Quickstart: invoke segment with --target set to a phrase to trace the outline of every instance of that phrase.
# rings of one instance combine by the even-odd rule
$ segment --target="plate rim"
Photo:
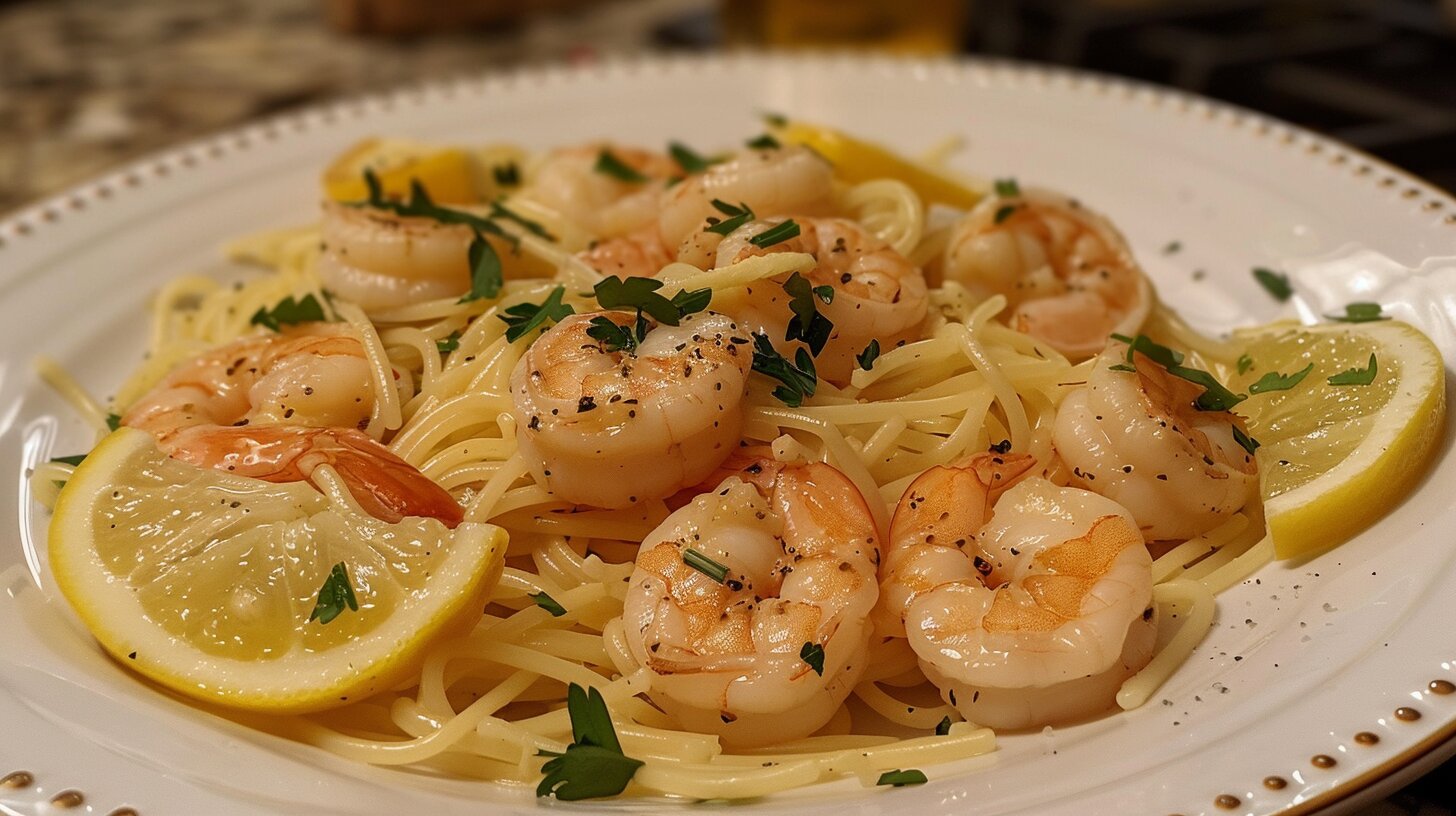
[[[1456,195],[1363,150],[1271,115],[1184,90],[1138,79],[1046,63],[979,56],[911,57],[832,50],[740,50],[700,54],[661,52],[613,55],[592,63],[574,65],[556,61],[508,68],[465,72],[330,98],[211,131],[141,155],[18,208],[0,217],[0,261],[8,251],[29,245],[69,215],[77,216],[121,200],[123,193],[157,185],[175,184],[186,171],[203,169],[234,154],[300,137],[316,130],[470,92],[482,95],[511,92],[515,87],[613,79],[630,81],[633,75],[680,71],[728,71],[765,65],[804,70],[847,64],[879,71],[895,71],[919,79],[937,79],[936,74],[978,76],[992,82],[1025,82],[1038,85],[1061,84],[1070,90],[1125,97],[1123,101],[1177,107],[1177,112],[1252,130],[1259,137],[1279,140],[1306,160],[1341,165],[1387,194],[1397,191],[1433,221],[1430,227],[1456,229]],[[1290,802],[1269,813],[1281,816],[1302,816],[1332,809],[1456,740],[1456,714],[1411,746],[1357,775],[1303,801]],[[28,788],[10,782],[26,771],[0,769],[0,789]],[[0,272],[0,287],[22,278],[24,263]],[[56,797],[72,792],[84,798],[82,789],[67,785]]]

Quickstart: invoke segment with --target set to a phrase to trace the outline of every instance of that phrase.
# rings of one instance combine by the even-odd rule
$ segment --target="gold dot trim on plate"
[[[1214,804],[1221,809],[1230,810],[1239,807],[1242,803],[1238,797],[1228,794],[1221,794],[1214,799]]]
[[[1394,711],[1394,716],[1399,720],[1406,722],[1413,722],[1420,719],[1422,715],[1420,711],[1414,708],[1402,706],[1398,708]]]
[[[14,789],[30,787],[34,782],[34,778],[32,774],[23,770],[18,770],[9,773],[0,779],[0,787]]]
[[[1325,754],[1319,754],[1312,757],[1310,763],[1316,767],[1322,769],[1329,769],[1334,767],[1339,763],[1332,757]]]
[[[1371,732],[1363,731],[1354,735],[1354,741],[1358,744],[1368,746],[1377,744],[1380,740],[1379,736]]]
[[[50,804],[55,807],[65,809],[78,807],[85,803],[85,796],[79,791],[72,789],[67,789],[51,797]]]
[[[45,802],[52,810],[71,810],[86,805],[86,796],[82,791],[69,787],[49,797]],[[19,791],[32,788],[36,783],[35,775],[25,770],[15,770],[0,777],[0,789]],[[140,816],[139,812],[131,806],[121,806],[107,812],[107,816]],[[99,812],[93,807],[87,807],[84,812]]]
[[[1446,680],[1435,680],[1428,683],[1428,688],[1432,693],[1440,695],[1449,695],[1456,691],[1456,684]]]
[[[1271,790],[1283,790],[1288,784],[1287,780],[1280,776],[1267,776],[1262,781],[1263,786]]]

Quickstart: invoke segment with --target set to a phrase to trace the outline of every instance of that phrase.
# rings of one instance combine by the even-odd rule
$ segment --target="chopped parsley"
[[[781,286],[790,297],[790,309],[793,315],[788,324],[785,339],[789,341],[801,340],[808,344],[812,356],[818,356],[830,337],[834,324],[819,311],[816,299],[826,304],[833,302],[834,289],[828,286],[813,287],[809,281],[798,272],[794,272]]]
[[[497,201],[491,203],[491,217],[513,221],[521,226],[534,235],[549,241],[556,242],[556,238],[538,222],[527,218],[514,211]]]
[[[437,350],[442,354],[447,354],[453,352],[459,348],[460,333],[457,329],[444,339],[436,341]]]
[[[1001,198],[1013,198],[1022,196],[1018,181],[1014,178],[995,179],[993,187],[996,195]]]
[[[1248,386],[1249,394],[1255,394],[1288,390],[1298,385],[1314,369],[1314,364],[1310,363],[1304,368],[1292,374],[1284,375],[1274,372],[1266,373],[1256,382]]]
[[[945,736],[949,734],[951,727],[953,723],[950,717],[947,715],[935,726],[935,734],[939,736]]]
[[[542,592],[532,593],[527,596],[539,607],[547,611],[554,617],[560,617],[566,614],[567,610],[558,602],[551,597],[547,592],[541,591]]]
[[[660,280],[642,277],[629,277],[624,280],[613,275],[594,285],[594,295],[603,309],[635,309],[639,315],[646,314],[659,323],[676,327],[684,316],[706,309],[711,300],[711,290],[681,291],[669,299],[658,293],[663,284]]]
[[[573,307],[561,302],[566,290],[563,286],[556,286],[541,304],[521,303],[505,308],[497,317],[508,325],[505,335],[509,342],[513,342],[537,328],[544,325],[546,321],[557,322],[574,313]]]
[[[600,152],[593,169],[597,172],[627,183],[640,184],[649,181],[648,177],[623,162],[608,150],[604,148]]]
[[[691,548],[685,548],[682,554],[682,559],[685,564],[710,578],[714,581],[721,584],[726,583],[728,572],[728,567],[712,559],[695,549]]]
[[[880,347],[877,339],[872,339],[866,347],[855,357],[860,368],[867,371],[871,370],[880,353]]]
[[[922,771],[914,769],[888,771],[881,774],[876,784],[882,786],[902,787],[906,786],[924,784],[928,781],[926,776]]]
[[[121,426],[121,418],[119,415],[112,413],[108,413],[106,417],[106,424],[111,431],[115,431]]]
[[[709,226],[703,231],[720,235],[727,236],[745,224],[755,220],[755,215],[746,203],[741,202],[737,207],[718,199],[713,199],[711,205],[726,217],[720,220],[712,217],[708,218]]]
[[[504,187],[514,187],[519,186],[521,182],[519,166],[513,160],[503,164],[494,166],[491,172],[497,185]]]
[[[250,318],[250,325],[261,325],[275,332],[281,331],[283,326],[311,322],[321,322],[327,320],[321,304],[313,294],[309,294],[297,301],[290,294],[272,308],[260,307]]]
[[[999,207],[996,211],[994,217],[994,223],[998,225],[1007,220],[1018,209],[1017,205],[1009,204]]]
[[[1326,315],[1328,319],[1340,322],[1355,323],[1369,322],[1390,319],[1389,316],[1383,314],[1381,305],[1377,303],[1362,302],[1348,304],[1345,308],[1345,314],[1340,316]]]
[[[776,350],[765,334],[755,333],[752,369],[781,383],[771,394],[789,407],[800,407],[805,398],[814,394],[817,384],[817,376],[812,357],[804,348],[796,349],[795,360],[791,362]]]
[[[765,111],[761,113],[761,117],[766,124],[776,128],[782,128],[788,126],[789,120],[785,115],[769,111]]]
[[[1252,270],[1253,276],[1262,287],[1272,296],[1281,302],[1286,301],[1292,296],[1293,290],[1287,275],[1262,267],[1257,267]]]
[[[801,648],[799,655],[801,660],[809,666],[817,675],[822,676],[824,669],[825,651],[821,644],[806,641]]]
[[[670,157],[687,173],[692,174],[703,173],[717,160],[702,156],[686,146],[677,142],[671,142],[668,149]]]
[[[1365,368],[1354,368],[1327,378],[1328,384],[1336,386],[1357,385],[1371,385],[1378,372],[1378,365],[1376,355],[1372,353]]]
[[[358,611],[359,605],[350,581],[346,564],[341,561],[333,566],[330,575],[326,578],[319,591],[315,607],[309,617],[309,621],[319,620],[320,624],[328,624],[342,613],[345,607],[353,611]]]
[[[74,466],[78,466],[82,463],[88,454],[80,454],[80,455],[53,457],[49,461]]]
[[[1164,367],[1170,374],[1201,386],[1206,390],[1196,399],[1193,407],[1203,411],[1226,411],[1246,399],[1247,395],[1233,392],[1223,385],[1210,373],[1182,365],[1184,354],[1165,346],[1159,345],[1142,333],[1132,338],[1114,333],[1113,338],[1129,345],[1125,363],[1135,369],[1137,353],[1142,355],[1153,362]],[[1114,370],[1127,370],[1114,365]]]
[[[1252,456],[1260,445],[1258,441],[1248,435],[1237,425],[1232,425],[1232,434],[1236,442]]]
[[[1243,353],[1238,359],[1236,364],[1238,373],[1242,375],[1254,366],[1254,361],[1248,353]]]
[[[1162,252],[1165,255],[1171,255],[1176,254],[1181,251],[1182,247],[1181,241],[1174,240],[1169,242],[1163,247]]]
[[[749,238],[749,242],[758,248],[765,248],[791,239],[800,235],[801,230],[799,225],[792,219],[788,219]]]
[[[746,146],[752,149],[763,150],[781,148],[781,143],[770,134],[765,133],[746,142]]]
[[[635,321],[635,327],[624,326],[603,315],[596,316],[591,319],[586,333],[590,337],[602,343],[604,350],[608,352],[624,351],[634,355],[638,345],[647,337],[647,320],[639,313]]]
[[[494,298],[499,294],[504,282],[501,260],[494,248],[481,234],[477,233],[472,240],[468,249],[468,258],[471,271],[471,289],[457,302],[464,303],[476,300]]]
[[[643,762],[625,755],[615,732],[609,711],[600,692],[594,687],[588,691],[575,682],[568,686],[567,707],[572,727],[573,741],[561,755],[543,750],[537,754],[553,757],[542,766],[543,778],[535,790],[538,797],[553,796],[559,800],[570,801],[618,795],[624,790]]]

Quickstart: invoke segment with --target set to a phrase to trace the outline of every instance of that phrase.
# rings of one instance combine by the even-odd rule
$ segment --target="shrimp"
[[[640,149],[600,144],[594,144],[556,150],[549,154],[536,169],[530,182],[520,195],[553,209],[594,235],[608,237],[622,235],[651,225],[657,215],[666,180],[681,172],[676,163],[663,154]],[[596,169],[604,150],[624,165],[644,177],[645,181],[627,181]]]
[[[469,290],[471,272],[468,252],[475,234],[468,225],[444,223],[430,218],[398,216],[387,211],[330,202],[325,204],[322,231],[323,254],[318,265],[319,278],[330,291],[368,311],[460,295]]]
[[[1149,313],[1153,298],[1150,283],[1134,259],[1123,236],[1104,218],[1074,200],[1046,190],[1025,189],[1014,197],[990,197],[980,203],[956,226],[945,252],[943,267],[946,278],[965,284],[973,295],[982,298],[997,294],[1007,296],[1011,310],[1010,326],[1044,341],[1075,362],[1097,354],[1112,333],[1136,334]]]
[[[340,324],[312,323],[289,327],[278,333],[245,337],[216,348],[182,363],[126,411],[120,423],[150,432],[167,448],[180,430],[197,425],[289,424],[318,427],[362,427],[367,424],[374,406],[371,371],[361,342]]]
[[[659,235],[665,247],[679,246],[701,229],[708,217],[723,217],[712,203],[716,198],[734,206],[745,205],[760,217],[797,213],[814,214],[827,210],[833,193],[833,171],[828,162],[808,148],[788,146],[780,149],[748,151],[729,161],[717,164],[669,189],[662,199],[657,220]]]
[[[1187,539],[1211,529],[1255,498],[1259,484],[1256,459],[1236,441],[1235,432],[1247,434],[1242,418],[1228,411],[1199,411],[1194,404],[1203,387],[1175,376],[1140,353],[1134,356],[1136,372],[1113,370],[1109,366],[1126,362],[1126,345],[1119,343],[1108,348],[1093,366],[1086,385],[1067,396],[1057,412],[1052,439],[1059,457],[1071,470],[1074,483],[1110,498],[1128,508],[1149,540]]]
[[[201,425],[184,428],[173,437],[169,456],[196,466],[275,483],[305,481],[319,489],[313,477],[315,469],[323,464],[333,468],[353,498],[369,515],[392,524],[407,516],[434,517],[453,529],[463,520],[463,509],[446,490],[362,432],[351,428],[311,428],[279,425],[243,427],[223,427]]]
[[[901,606],[904,632],[924,674],[968,720],[996,728],[1028,728],[1085,717],[1110,708],[1122,682],[1150,661],[1156,633],[1152,602],[1152,561],[1131,514],[1110,499],[1078,488],[1061,488],[1040,477],[1028,478],[1006,490],[995,503],[993,518],[974,534],[970,533],[996,487],[986,475],[1014,473],[1024,462],[989,467],[983,459],[971,467],[973,501],[964,505],[937,491],[955,476],[931,471],[927,483],[909,488],[895,511],[882,593]]]
[[[622,621],[632,660],[652,672],[650,699],[688,730],[716,733],[728,747],[749,747],[789,741],[812,734],[829,720],[853,688],[865,668],[870,614],[877,597],[878,532],[864,498],[845,475],[827,464],[783,464],[769,458],[755,461],[675,512],[643,540],[625,602]],[[716,564],[724,571],[721,580],[710,575]]]
[[[728,316],[706,311],[684,318],[679,326],[658,325],[650,329],[634,350],[613,350],[587,333],[593,320],[602,316],[632,332],[633,314],[611,311],[568,316],[531,344],[511,374],[511,382],[519,448],[539,482],[565,502],[604,508],[623,508],[648,499],[660,499],[703,479],[735,449],[746,414],[745,396],[752,357],[750,339]]]
[[[672,253],[661,243],[655,228],[649,227],[629,234],[599,241],[576,255],[602,276],[637,277],[655,277],[662,268],[674,260]]]
[[[751,243],[751,239],[782,222],[780,218],[747,223],[725,238],[717,249],[717,266],[722,267],[751,256],[780,252],[805,252],[814,256],[817,264],[805,275],[814,287],[829,286],[833,291],[833,300],[826,304],[816,297],[816,309],[833,323],[833,329],[815,364],[821,377],[835,383],[846,383],[856,364],[855,357],[874,339],[886,350],[919,338],[929,305],[927,285],[921,270],[899,253],[852,220],[835,218],[794,218],[800,229],[799,236],[761,248]],[[717,307],[734,316],[754,331],[766,333],[774,341],[784,338],[791,318],[790,299],[779,278],[752,285],[723,299]]]

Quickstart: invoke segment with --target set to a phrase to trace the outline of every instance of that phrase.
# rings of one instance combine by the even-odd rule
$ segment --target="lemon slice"
[[[881,146],[855,138],[826,127],[791,121],[776,129],[775,134],[780,141],[810,147],[832,163],[838,176],[851,183],[859,183],[880,178],[892,177],[905,182],[927,203],[937,203],[968,210],[983,198],[983,194],[945,174],[917,163]]]
[[[177,692],[214,703],[274,713],[311,711],[340,705],[386,688],[418,669],[426,647],[436,638],[471,626],[481,616],[485,595],[499,576],[506,534],[496,526],[464,522],[452,531],[435,519],[407,518],[392,525],[339,506],[304,483],[271,484],[185,464],[164,455],[148,433],[124,427],[109,436],[83,461],[59,496],[50,529],[49,558],[58,586],[103,647],[124,665]],[[342,561],[359,608],[345,608],[326,624],[310,618],[326,580]]]
[[[1396,506],[1420,479],[1437,446],[1445,414],[1444,367],[1439,350],[1418,329],[1396,320],[1371,323],[1283,327],[1235,336],[1243,343],[1254,366],[1233,380],[1237,390],[1243,390],[1269,372],[1292,374],[1313,363],[1314,369],[1293,389],[1252,395],[1238,409],[1248,417],[1251,435],[1262,444],[1256,451],[1268,526],[1279,558],[1310,554],[1348,539]],[[1374,353],[1378,370],[1370,385],[1329,385],[1327,378],[1355,369],[1365,369]]]
[[[337,158],[325,171],[322,180],[326,195],[334,201],[360,201],[368,199],[368,190],[363,174],[365,169],[373,170],[385,196],[408,199],[412,181],[420,181],[435,202],[443,204],[471,203],[479,200],[473,162],[467,153],[457,149],[439,148],[409,140],[369,138],[356,144]]]

